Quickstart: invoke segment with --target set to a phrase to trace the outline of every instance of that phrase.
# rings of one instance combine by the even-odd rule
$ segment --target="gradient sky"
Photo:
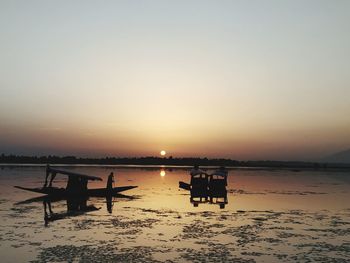
[[[2,1],[0,3],[0,153],[33,154],[75,154],[83,156],[102,156],[107,155],[128,156],[156,155],[163,149],[173,156],[225,157],[244,159],[310,160],[350,147],[350,1],[295,0],[287,1],[152,1]]]

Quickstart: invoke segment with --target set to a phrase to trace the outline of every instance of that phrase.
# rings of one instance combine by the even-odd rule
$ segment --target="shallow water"
[[[51,202],[52,218],[45,223],[44,216],[45,208],[42,200],[22,202],[41,195],[13,188],[14,185],[37,187],[44,183],[45,167],[0,167],[0,214],[1,218],[0,239],[0,250],[1,262],[189,262],[350,262],[350,175],[344,172],[267,170],[234,169],[229,171],[228,188],[228,203],[222,210],[218,204],[207,203],[199,204],[197,208],[190,201],[189,192],[178,187],[178,181],[189,182],[188,169],[99,167],[79,166],[63,167],[65,169],[102,177],[104,182],[90,182],[89,188],[104,187],[109,173],[114,172],[116,179],[116,186],[137,185],[138,188],[124,192],[125,196],[114,198],[111,214],[104,198],[90,198],[87,202],[93,209],[87,212],[67,212],[67,200]],[[56,185],[65,187],[66,177],[58,175]]]

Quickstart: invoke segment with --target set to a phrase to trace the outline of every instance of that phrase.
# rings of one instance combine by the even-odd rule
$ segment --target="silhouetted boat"
[[[204,173],[196,174],[191,175],[191,179],[190,184],[180,181],[179,182],[179,188],[190,191],[190,202],[196,207],[201,203],[219,204],[220,208],[224,208],[227,203],[228,203],[226,185],[227,187],[227,175],[216,172],[212,173],[214,174],[209,175]]]
[[[32,188],[17,186],[13,186],[16,188],[28,191],[54,196],[70,196],[75,195],[95,197],[103,197],[107,195],[116,195],[121,192],[129,190],[138,187],[136,186],[131,186],[115,187],[111,189],[103,188],[87,189],[86,191],[74,193],[75,192],[68,191],[64,188],[51,187],[39,188]]]
[[[112,181],[108,180],[106,188],[102,188],[88,189],[87,187],[88,181],[96,181],[94,180],[102,181],[102,178],[73,172],[55,169],[51,168],[48,164],[46,171],[46,177],[44,187],[40,188],[31,188],[27,187],[15,186],[13,187],[20,189],[37,193],[44,194],[50,196],[66,197],[73,196],[101,197],[108,196],[116,196],[118,193],[132,189],[138,186],[130,186],[112,187]],[[63,188],[53,187],[52,183],[56,176],[56,174],[63,174],[68,176],[67,188]],[[48,187],[47,185],[47,179],[51,173],[51,179]]]

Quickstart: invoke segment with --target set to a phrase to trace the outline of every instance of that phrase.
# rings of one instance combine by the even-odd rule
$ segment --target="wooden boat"
[[[18,186],[14,186],[14,187],[19,189],[33,192],[52,196],[57,196],[61,197],[68,196],[72,196],[77,195],[81,196],[98,197],[102,197],[110,195],[114,196],[120,193],[121,192],[129,190],[138,187],[136,186],[131,186],[115,187],[111,189],[103,188],[88,189],[85,191],[76,193],[69,191],[68,191],[64,188],[51,187],[35,188],[31,188]]]
[[[194,192],[201,192],[218,193],[225,193],[226,191],[226,181],[221,179],[214,179],[210,181],[209,182],[207,186],[201,184],[199,185],[195,185],[186,183],[182,181],[179,181],[179,188],[189,191]]]
[[[191,183],[189,184],[179,180],[179,188],[190,191],[190,201],[196,208],[199,204],[203,203],[218,204],[222,210],[228,202],[226,186],[227,186],[227,174],[221,174],[216,172],[210,175],[202,174],[191,175]]]
[[[116,196],[121,192],[129,190],[138,187],[136,186],[130,186],[112,187],[113,181],[113,173],[110,174],[108,180],[106,188],[102,188],[88,189],[87,185],[89,181],[102,181],[102,178],[96,176],[92,176],[69,171],[66,171],[52,168],[47,164],[45,183],[43,187],[33,188],[24,187],[18,186],[13,186],[19,189],[24,190],[56,197],[67,197],[74,196],[91,197],[95,197]],[[52,183],[58,173],[68,176],[67,188],[63,188],[53,187]],[[51,178],[48,187],[47,184],[48,178],[51,174]]]

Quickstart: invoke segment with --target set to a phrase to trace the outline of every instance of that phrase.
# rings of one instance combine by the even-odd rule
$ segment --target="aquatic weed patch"
[[[83,262],[87,263],[104,262],[160,262],[152,259],[152,254],[156,251],[150,247],[142,246],[138,246],[127,248],[115,249],[112,243],[108,245],[101,246],[81,245],[83,246],[63,245],[45,248],[41,250],[36,260],[31,261],[32,263],[53,262]]]
[[[204,262],[211,262],[215,263],[218,262],[241,263],[253,263],[257,262],[254,259],[250,258],[249,259],[241,257],[236,256],[231,253],[232,250],[226,246],[221,244],[212,244],[211,242],[210,246],[200,250],[189,248],[183,249],[179,251],[182,259],[188,260],[188,261],[197,263]]]

